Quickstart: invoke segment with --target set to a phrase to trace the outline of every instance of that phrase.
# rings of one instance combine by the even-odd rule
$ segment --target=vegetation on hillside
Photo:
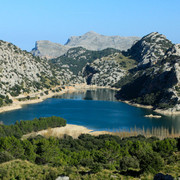
[[[111,179],[115,176],[116,178],[125,177],[135,178],[152,176],[156,173],[160,172],[172,174],[175,177],[180,176],[180,138],[172,139],[173,138],[168,138],[161,140],[155,137],[147,138],[141,135],[134,137],[123,138],[112,135],[101,135],[96,137],[86,134],[81,134],[78,139],[74,139],[70,136],[66,135],[60,139],[52,137],[48,138],[48,139],[41,136],[31,137],[25,140],[20,139],[13,136],[0,137],[0,164],[0,174],[2,179],[14,178],[17,179],[25,179],[33,177],[37,179],[55,179],[54,177],[66,175],[73,179],[104,179],[102,178]],[[53,122],[57,120],[57,117],[53,117],[49,118],[42,118],[35,120],[30,123],[30,121],[21,121],[21,123],[16,123],[13,127],[21,127],[23,133],[31,130],[27,128],[30,127],[35,130],[42,126],[46,127],[51,125],[54,126]],[[14,128],[10,128],[9,131],[10,135],[14,133]],[[171,170],[174,165],[175,169]]]
[[[55,59],[50,60],[50,63],[54,64],[60,68],[64,65],[68,65],[70,70],[75,74],[77,75],[83,68],[86,64],[86,63],[90,63],[97,59],[101,59],[100,58],[109,56],[111,54],[118,52],[120,52],[120,50],[117,50],[112,48],[108,48],[100,51],[96,51],[86,50],[87,49],[80,47],[76,47],[78,48],[72,48],[65,54]]]

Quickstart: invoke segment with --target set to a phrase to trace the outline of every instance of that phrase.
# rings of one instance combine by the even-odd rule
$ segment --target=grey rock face
[[[98,59],[91,63],[87,63],[87,64],[82,71],[83,77],[85,77],[87,84],[102,86],[111,86],[118,82],[121,78],[128,74],[128,71],[123,69],[121,65],[118,61],[109,59],[107,57],[106,59],[100,58],[102,59]]]
[[[128,55],[132,56],[131,57],[139,62],[139,66],[144,65],[148,65],[146,64],[152,65],[156,63],[163,58],[166,53],[167,50],[173,46],[173,44],[163,35],[156,32],[154,32],[145,36],[140,40],[135,43],[128,51]]]
[[[40,40],[42,41],[37,41],[35,45],[35,49],[34,47],[31,52],[34,56],[44,57],[48,59],[55,58],[60,56],[67,52],[67,50],[71,47],[60,45],[62,44],[55,43],[45,40]]]
[[[37,41],[35,45],[35,48],[32,49],[31,53],[36,56],[45,57],[48,59],[50,59],[58,57],[64,54],[71,48],[77,47],[81,47],[85,48],[89,50],[102,50],[108,48],[113,48],[121,50],[126,50],[132,46],[134,42],[135,41],[141,39],[138,37],[130,37],[110,36],[105,36],[91,31],[81,36],[72,36],[72,37],[68,39],[67,44],[63,45],[45,40]]]
[[[15,85],[17,85],[22,88],[21,91],[30,91],[34,92],[38,89],[37,84],[38,82],[39,88],[43,88],[43,86],[42,81],[41,83],[42,78],[51,79],[53,76],[50,66],[47,61],[42,61],[39,57],[35,57],[30,53],[23,51],[14,45],[10,43],[2,41],[0,41],[0,82],[1,86],[0,90],[0,94],[6,95]]]
[[[92,50],[102,50],[108,48],[113,48],[121,50],[126,50],[130,48],[134,42],[135,41],[141,39],[138,37],[129,37],[111,36],[105,36],[92,31],[91,31],[81,36],[73,36],[67,41],[66,45],[73,47],[81,46],[87,49]]]
[[[179,54],[180,50],[180,46],[179,45],[175,45],[169,49],[164,57],[155,64],[144,70],[144,69],[139,70],[131,74],[132,80],[123,86],[117,95],[118,98],[123,99],[129,100],[134,102],[141,103],[147,105],[152,105],[157,108],[166,109],[167,109],[171,112],[180,111],[180,103],[179,105],[180,99],[180,58]]]

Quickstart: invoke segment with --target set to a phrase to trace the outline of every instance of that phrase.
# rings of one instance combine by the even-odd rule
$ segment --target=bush
[[[102,169],[102,165],[99,163],[93,163],[91,167],[91,172],[95,174],[96,173],[100,172]]]
[[[14,159],[14,158],[10,153],[6,151],[2,151],[1,153],[0,151],[0,163],[6,162]]]
[[[134,169],[138,169],[139,167],[139,163],[138,159],[134,156],[127,156],[123,157],[120,161],[120,167],[119,165],[120,170],[126,171],[132,168]]]

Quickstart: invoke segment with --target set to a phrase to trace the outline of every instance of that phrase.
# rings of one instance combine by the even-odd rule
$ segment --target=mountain
[[[49,63],[58,68],[60,72],[62,71],[66,72],[68,71],[70,75],[68,81],[70,83],[86,83],[90,85],[107,86],[111,86],[116,83],[123,77],[128,73],[128,70],[136,66],[137,62],[134,60],[127,57],[123,56],[120,50],[109,48],[99,51],[93,51],[80,47],[75,47],[77,48],[72,48],[68,50],[65,54],[57,58],[49,60]]]
[[[102,50],[108,48],[112,48],[122,50],[126,50],[130,48],[134,42],[135,41],[141,39],[138,37],[129,37],[111,36],[105,36],[92,31],[90,31],[81,36],[72,36],[72,37],[68,39],[67,43],[64,45],[67,45],[73,47],[81,46],[87,49],[92,50]]]
[[[77,47],[81,47],[85,48],[89,50],[102,50],[108,48],[113,48],[121,50],[126,50],[132,46],[134,42],[135,41],[141,39],[138,37],[129,37],[111,36],[107,36],[101,35],[92,31],[89,32],[81,36],[74,36],[70,37],[65,45],[63,45],[55,43],[45,40],[37,41],[35,44],[35,48],[32,49],[31,53],[36,56],[45,57],[48,59],[56,58],[64,54],[71,48]]]
[[[62,68],[64,67],[69,68],[69,70],[73,72],[73,73],[77,75],[78,73],[82,71],[83,67],[88,63],[90,63],[99,58],[104,57],[105,57],[112,54],[116,52],[120,52],[120,51],[115,49],[109,48],[99,51],[94,51],[88,50],[84,48],[80,47],[75,47],[77,48],[72,48],[68,50],[65,54],[57,58],[49,60],[51,61],[49,62],[57,66]]]
[[[0,43],[0,66],[1,64],[0,70],[1,74],[0,75],[0,92],[1,98],[0,96],[0,101],[6,97],[7,95],[16,96],[22,93],[36,92],[37,91],[44,88],[49,88],[53,85],[55,85],[59,84],[59,82],[55,75],[54,77],[55,72],[51,68],[48,62],[32,55],[32,54],[26,51],[22,51],[21,49],[14,45],[10,43],[1,40]]]
[[[48,59],[55,58],[60,56],[67,52],[67,50],[71,47],[66,46],[56,43],[51,42],[46,40],[40,40],[42,41],[37,41],[35,44],[35,48],[32,49],[31,53],[35,56],[44,57]]]
[[[149,67],[145,69],[136,70],[123,79],[120,80],[117,87],[121,87],[121,90],[117,92],[116,98],[123,100],[128,100],[137,103],[147,105],[152,105],[156,109],[167,109],[169,113],[173,112],[180,111],[180,44],[175,44],[177,45],[173,45],[166,51],[164,56],[159,56],[156,63]],[[164,48],[160,51],[163,52]],[[158,41],[155,39],[157,43]]]
[[[124,56],[121,52],[115,52],[111,54],[105,57],[105,56],[98,59],[97,59],[91,63],[90,62],[86,64],[86,65],[83,69],[83,76],[86,80],[86,83],[89,84],[101,86],[107,86],[111,87],[128,74],[129,74],[129,69],[136,67],[137,62],[134,60]]]
[[[127,52],[126,54],[137,61],[139,66],[151,65],[155,63],[163,58],[167,50],[172,47],[173,44],[163,35],[158,33],[159,32],[154,32],[145,36],[134,44]]]

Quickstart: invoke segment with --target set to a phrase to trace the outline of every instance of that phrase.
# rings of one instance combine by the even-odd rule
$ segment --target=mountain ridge
[[[36,41],[35,46],[32,50],[31,53],[36,56],[45,57],[48,59],[55,58],[56,58],[64,54],[71,48],[78,47],[82,47],[87,49],[88,50],[102,50],[108,48],[114,48],[120,50],[126,50],[132,46],[134,42],[135,41],[141,39],[138,37],[133,36],[128,37],[114,36],[107,36],[99,34],[93,31],[90,31],[80,36],[71,36],[64,45],[58,43],[54,43],[47,40],[44,40]]]

